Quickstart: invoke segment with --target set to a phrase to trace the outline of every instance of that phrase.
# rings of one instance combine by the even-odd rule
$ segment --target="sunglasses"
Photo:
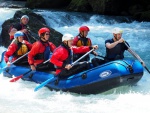
[[[51,35],[49,34],[44,34],[47,35]]]

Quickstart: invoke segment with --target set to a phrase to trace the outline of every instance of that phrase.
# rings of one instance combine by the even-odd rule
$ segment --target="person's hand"
[[[94,51],[93,52],[93,53],[96,57],[98,54],[98,53]]]
[[[25,29],[20,30],[24,33],[28,33],[28,31],[29,30]]]
[[[32,71],[35,71],[36,69],[34,65],[30,65]]]
[[[7,65],[7,67],[10,67],[11,64],[8,60]]]
[[[92,46],[94,49],[98,49],[98,45],[94,45]]]
[[[67,64],[65,67],[68,71],[71,67],[72,68],[71,64]]]
[[[124,39],[122,38],[118,40],[119,43],[123,43],[124,41]]]

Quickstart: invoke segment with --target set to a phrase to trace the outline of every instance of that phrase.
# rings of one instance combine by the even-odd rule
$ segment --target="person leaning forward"
[[[4,56],[5,61],[7,64],[7,66],[10,66],[11,62],[15,61],[18,58],[25,54],[29,51],[31,50],[32,46],[33,45],[28,42],[29,41],[23,40],[23,36],[24,36],[23,32],[19,31],[17,31],[14,35],[14,39],[9,46]],[[27,61],[27,57],[26,57],[22,58],[21,62],[19,62],[19,61],[14,64],[21,64],[19,63],[23,64],[23,61],[27,63],[25,64],[29,63]],[[9,58],[12,56],[13,57],[11,61],[9,61]]]
[[[38,34],[40,38],[40,40],[34,43],[32,48],[28,55],[28,61],[32,70],[47,70],[49,69],[54,70],[52,69],[56,70],[55,69],[53,64],[49,62],[45,64],[41,65],[42,63],[50,58],[50,53],[51,55],[52,51],[53,53],[56,47],[52,42],[49,42],[50,33],[50,29],[49,29],[45,27],[41,28],[38,32]]]
[[[23,36],[24,40],[30,41],[29,37],[28,36],[28,26],[27,25],[29,21],[29,17],[27,15],[23,15],[20,20],[20,22],[14,25],[13,24],[9,30],[10,40],[13,40],[14,38],[14,34],[18,31],[22,31],[24,34],[24,38]]]
[[[62,78],[65,77],[67,77],[73,74],[80,73],[78,72],[83,71],[87,69],[88,65],[88,63],[86,62],[80,64],[79,62],[77,65],[76,65],[72,67],[71,65],[72,61],[72,57],[73,53],[85,53],[89,51],[94,48],[95,49],[99,48],[98,47],[97,45],[91,46],[93,47],[85,46],[78,47],[76,46],[72,46],[73,36],[74,35],[68,34],[64,34],[62,38],[62,44],[57,48],[56,49],[52,55],[51,60],[50,58],[50,62],[54,64],[56,67],[56,75],[57,75]]]

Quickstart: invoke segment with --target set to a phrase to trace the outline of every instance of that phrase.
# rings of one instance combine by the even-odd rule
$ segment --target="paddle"
[[[9,81],[11,82],[15,82],[22,78],[22,77],[32,71],[31,68],[30,70],[23,74],[14,78]],[[50,59],[47,60],[39,65],[38,67],[48,62],[49,60]]]
[[[29,70],[29,71],[21,75],[10,80],[9,82],[15,82],[22,78],[22,77],[32,71],[33,70]]]
[[[11,62],[11,64],[13,64],[21,59],[29,53],[28,51],[27,53],[16,59],[15,61]],[[1,68],[2,70],[6,68],[8,66],[6,65],[5,67]]]
[[[100,55],[96,55],[99,57],[105,59],[105,57]]]
[[[127,46],[130,53],[136,58],[140,61],[143,66],[149,73],[150,75],[150,71],[146,66],[143,60],[131,49],[125,41],[124,42],[126,46]]]
[[[47,79],[47,80],[43,82],[33,90],[36,92],[37,91],[49,83],[54,77],[53,77],[49,79]],[[76,64],[76,63],[90,53],[94,50],[94,48],[92,49],[88,52],[75,61],[70,65],[72,66]]]

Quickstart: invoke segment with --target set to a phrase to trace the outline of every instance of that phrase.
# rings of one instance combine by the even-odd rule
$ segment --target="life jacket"
[[[48,42],[47,44],[49,45],[47,47],[43,42],[39,41],[39,42],[43,44],[41,45],[44,45],[45,49],[43,53],[39,53],[35,55],[34,59],[37,60],[44,60],[44,61],[49,59],[51,56],[50,46]]]
[[[77,47],[86,46],[91,46],[91,42],[90,39],[85,37],[86,38],[81,38],[80,34],[79,36],[78,34],[78,40],[76,45]],[[85,54],[73,54],[73,61],[75,61],[84,55]],[[87,57],[86,55],[83,59],[79,60],[82,62],[83,61],[89,61],[90,57],[88,54]]]
[[[90,42],[89,38],[84,37],[86,38],[81,38],[78,34],[78,40],[76,45],[77,47],[84,46],[91,46],[91,40]]]
[[[26,44],[22,43],[18,42],[20,43],[17,43],[18,48],[17,51],[12,55],[15,56],[19,57],[27,53],[29,50]]]
[[[17,50],[17,55],[20,56],[24,55],[25,54],[28,52],[28,47],[24,44],[23,43],[18,51]]]
[[[63,62],[66,64],[71,64],[73,60],[73,51],[68,47],[64,44],[60,45],[65,48],[68,52],[68,58]]]

